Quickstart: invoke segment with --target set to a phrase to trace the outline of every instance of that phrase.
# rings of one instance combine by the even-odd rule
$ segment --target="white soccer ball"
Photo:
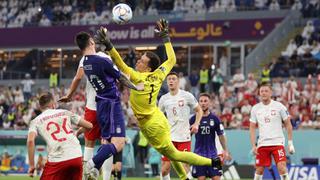
[[[125,24],[129,22],[132,18],[132,11],[130,7],[126,4],[122,3],[120,3],[115,6],[114,7],[112,11],[113,16],[112,18],[115,23],[120,24]]]

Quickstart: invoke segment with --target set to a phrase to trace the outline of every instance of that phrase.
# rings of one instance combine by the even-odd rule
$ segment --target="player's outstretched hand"
[[[140,83],[139,83],[135,85],[138,92],[139,91],[143,91],[144,89],[144,83],[142,82]]]
[[[71,101],[71,97],[70,97],[66,95],[66,96],[61,97],[58,101],[59,102],[66,103]]]
[[[75,136],[78,137],[82,134],[84,130],[83,131],[83,127],[81,127],[75,132]]]
[[[257,151],[257,147],[255,145],[252,149],[252,153],[255,155],[259,154],[258,153]]]
[[[223,151],[223,154],[224,160],[230,161],[232,158],[229,152],[227,151]]]
[[[170,42],[169,33],[169,23],[166,19],[162,18],[158,21],[157,20],[155,31],[156,34],[163,39],[164,43],[166,42]]]
[[[194,124],[191,125],[190,130],[191,135],[192,134],[196,134],[197,133],[199,128],[199,124],[194,123]]]
[[[101,26],[100,29],[97,30],[95,35],[94,36],[94,40],[96,44],[101,44],[105,46],[107,51],[110,51],[113,47],[113,46],[107,33],[107,28]]]
[[[34,175],[35,167],[34,166],[30,166],[28,170],[28,175],[31,177],[35,176]]]

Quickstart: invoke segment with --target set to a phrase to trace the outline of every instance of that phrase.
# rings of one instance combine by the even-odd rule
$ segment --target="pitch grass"
[[[41,178],[37,177],[31,178],[32,177],[24,176],[0,176],[0,180],[38,180]],[[121,178],[124,180],[148,180],[146,179],[151,180],[158,180],[161,178],[148,178],[140,177],[137,177],[133,178]],[[102,180],[102,177],[100,177],[99,180]],[[173,180],[179,180],[174,178],[173,178]]]
[[[0,180],[39,180],[39,177],[29,178],[31,177],[25,176],[0,176]],[[151,180],[158,180],[161,178],[151,178],[137,177],[134,177],[130,178],[121,178],[124,180],[148,180],[146,179]],[[179,180],[176,178],[172,178],[172,180]],[[250,180],[248,179],[241,179],[244,180]],[[102,180],[102,178],[99,178],[99,180]]]

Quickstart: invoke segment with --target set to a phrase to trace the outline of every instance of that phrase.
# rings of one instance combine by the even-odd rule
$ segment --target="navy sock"
[[[115,147],[113,143],[112,145],[111,143],[109,144],[105,144],[101,145],[101,146],[98,151],[96,155],[92,159],[95,165],[95,168],[99,170],[106,159],[107,159],[113,155],[114,155],[118,152],[117,151]]]

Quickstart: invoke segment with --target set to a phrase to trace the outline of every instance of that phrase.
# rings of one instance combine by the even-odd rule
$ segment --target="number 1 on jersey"
[[[151,86],[151,91],[149,95],[149,104],[151,104],[152,100],[152,94],[154,90],[154,84],[149,85]]]

